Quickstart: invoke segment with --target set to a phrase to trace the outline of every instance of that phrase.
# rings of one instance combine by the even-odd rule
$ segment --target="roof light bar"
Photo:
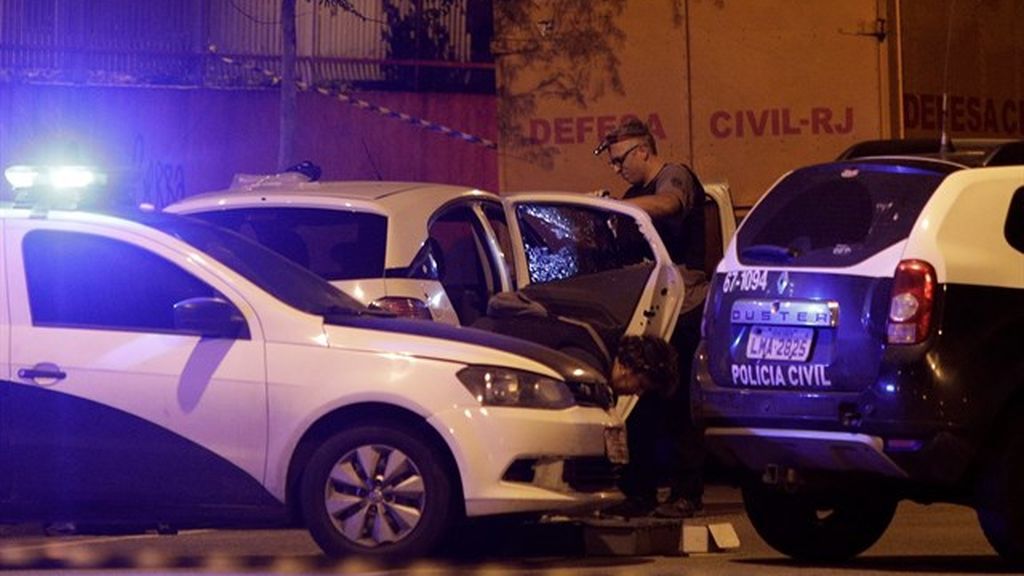
[[[106,179],[106,175],[89,166],[60,166],[42,167],[22,165],[8,167],[4,173],[6,179],[13,189],[20,190],[29,188],[48,187],[56,189],[80,189],[104,183]]]
[[[31,188],[36,186],[36,183],[40,176],[38,169],[28,166],[10,166],[5,171],[5,177],[9,184],[15,189]]]

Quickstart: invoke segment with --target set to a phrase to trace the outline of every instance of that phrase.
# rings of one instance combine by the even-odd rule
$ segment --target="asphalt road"
[[[596,555],[576,524],[558,523],[513,531],[479,530],[461,536],[457,546],[432,559],[391,566],[349,560],[335,561],[323,557],[314,543],[303,531],[190,531],[172,535],[145,534],[118,536],[46,536],[26,530],[9,530],[0,539],[0,575],[31,574],[289,574],[391,574],[436,575],[459,574],[489,576],[509,574],[562,575],[770,575],[811,574],[819,575],[994,574],[1019,574],[1000,562],[983,537],[972,510],[960,506],[901,504],[897,516],[886,535],[864,555],[847,564],[835,566],[809,566],[795,564],[767,547],[754,533],[738,505],[738,496],[734,490],[718,487],[708,490],[708,514],[688,525],[696,527],[710,523],[731,526],[740,540],[738,549],[681,555]]]

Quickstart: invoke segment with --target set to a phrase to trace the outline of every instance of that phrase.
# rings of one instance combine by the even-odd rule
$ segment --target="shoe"
[[[600,516],[605,517],[621,517],[626,519],[650,516],[655,511],[655,503],[637,499],[630,498],[620,503],[610,506],[599,511]]]
[[[680,498],[659,504],[653,511],[653,517],[679,519],[690,518],[703,513],[703,504],[699,501],[694,501],[684,498]]]

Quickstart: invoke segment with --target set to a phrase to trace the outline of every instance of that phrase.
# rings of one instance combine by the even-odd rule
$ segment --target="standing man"
[[[699,342],[701,313],[708,286],[704,271],[705,243],[704,210],[705,191],[693,171],[687,165],[667,162],[658,157],[656,141],[646,124],[636,119],[627,119],[606,136],[594,151],[597,156],[607,151],[609,164],[630,186],[621,198],[648,212],[670,255],[683,274],[686,291],[682,308],[671,342],[677,353],[682,384],[668,401],[649,395],[641,395],[627,420],[627,435],[632,460],[625,470],[622,487],[628,498],[625,515],[636,516],[651,512],[662,517],[689,517],[702,509],[704,456],[703,433],[694,423],[690,409],[690,388],[688,384],[694,353]],[[671,489],[668,500],[659,504],[656,499],[658,485],[666,481]],[[657,447],[652,455],[633,459],[632,455],[651,454],[650,443]]]

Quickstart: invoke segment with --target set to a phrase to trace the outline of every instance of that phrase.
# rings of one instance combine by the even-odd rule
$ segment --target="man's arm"
[[[670,164],[665,166],[658,176],[656,183],[655,194],[631,198],[627,201],[642,209],[655,219],[676,214],[684,216],[692,209],[694,187],[692,178],[687,170],[679,165]]]
[[[652,195],[636,197],[624,200],[643,210],[653,219],[669,216],[679,211],[683,205],[681,200],[676,194],[670,193],[657,193]]]

